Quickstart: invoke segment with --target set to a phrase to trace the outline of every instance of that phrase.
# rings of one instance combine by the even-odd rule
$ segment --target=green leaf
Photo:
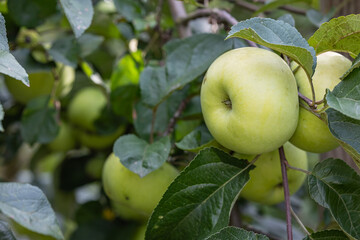
[[[2,104],[0,102],[0,131],[3,132],[4,131],[3,127],[2,122],[4,118],[4,112]]]
[[[233,227],[226,227],[222,229],[222,230],[206,239],[207,240],[270,240],[267,236],[259,234],[239,228]]]
[[[291,14],[285,14],[283,15],[277,19],[283,21],[286,23],[287,23],[292,26],[295,27],[295,20]]]
[[[112,108],[115,113],[121,116],[124,116],[129,122],[133,122],[133,117],[132,117],[134,106],[135,108],[135,101],[139,96],[139,89],[138,85],[132,84],[128,84],[116,88],[115,90],[111,91],[110,99]]]
[[[11,17],[18,26],[24,26],[29,28],[33,28],[41,24],[50,16],[56,13],[57,7],[57,0],[31,0],[33,1],[25,0],[12,0],[7,2],[8,12]]]
[[[129,84],[136,84],[136,86],[139,82],[141,70],[142,72],[144,65],[144,63],[141,50],[136,52],[126,55],[119,60],[112,73],[110,81],[111,81],[111,89],[113,90],[120,86],[126,85]]]
[[[0,14],[0,73],[2,73],[9,76],[19,80],[23,82],[25,85],[29,86],[29,82],[28,75],[25,70],[10,53],[9,51],[9,47],[6,34],[5,20],[3,16],[3,15]]]
[[[337,51],[344,52],[344,51],[356,56],[360,53],[360,48],[358,47],[358,43],[360,35],[360,14],[355,15],[351,15],[338,17],[331,20],[321,25],[321,26],[313,35],[308,41],[310,45],[314,48],[317,54],[328,51]]]
[[[344,231],[356,239],[360,239],[360,176],[350,167],[343,161],[339,159],[327,159],[317,164],[314,168],[312,173],[308,176],[309,192],[311,197],[320,205],[329,209],[332,215],[342,229]]]
[[[207,148],[199,153],[196,157],[183,172],[172,183],[155,209],[149,221],[146,236],[147,240],[157,239],[180,240],[203,239],[229,225],[229,221],[230,211],[240,192],[249,179],[249,171],[254,167],[246,161],[234,158],[219,150],[214,148]]]
[[[16,240],[16,239],[10,228],[10,226],[5,222],[0,220],[0,239],[3,240]]]
[[[66,37],[57,39],[52,46],[48,52],[50,56],[54,58],[55,61],[63,63],[66,65],[76,68],[78,63],[78,57],[80,52],[80,48],[78,43],[77,43],[75,38],[72,36],[68,36]]]
[[[316,66],[316,57],[314,49],[313,49],[295,28],[281,20],[275,20],[267,18],[262,18],[257,17],[242,21],[232,27],[227,38],[237,37],[247,39],[282,53],[290,57],[306,70],[307,75],[312,76]]]
[[[80,56],[83,58],[89,55],[99,48],[103,41],[104,41],[104,37],[102,36],[92,34],[88,33],[84,33],[80,38],[79,36],[78,41],[80,49]]]
[[[28,184],[14,183],[0,183],[0,211],[5,215],[24,227],[34,232],[45,235],[51,236],[57,239],[64,239],[59,226],[57,222],[55,214],[43,192],[38,188]]]
[[[346,116],[339,112],[331,108],[326,111],[328,119],[328,125],[332,134],[341,141],[340,143],[350,155],[354,158],[355,162],[360,169],[360,144],[359,137],[358,133],[360,132],[360,121]]]
[[[360,67],[360,53],[354,60],[351,67],[350,68],[341,78],[342,80],[346,78],[353,70]]]
[[[336,12],[336,8],[332,8],[328,13],[324,15],[324,14],[320,12],[315,10],[316,9],[311,9],[306,12],[306,15],[307,17],[310,21],[312,23],[319,28],[322,24],[328,21],[333,17]]]
[[[144,10],[139,0],[114,0],[115,5],[118,12],[122,15],[123,15],[126,20],[131,21],[138,18],[142,18],[143,14],[144,14]]]
[[[171,147],[170,137],[164,137],[157,141],[151,144],[149,144],[145,141],[132,134],[122,136],[115,142],[113,150],[115,154],[120,160],[123,165],[127,168],[141,177],[143,177],[155,170],[161,167],[167,159],[169,155]]]
[[[21,120],[21,133],[24,140],[29,143],[32,144],[36,142],[41,143],[48,143],[54,139],[58,135],[59,127],[56,121],[56,111],[53,105],[54,104],[50,104],[50,96],[41,96],[30,101],[27,105],[23,112]]]
[[[258,10],[253,13],[253,16],[257,16],[261,13],[267,11],[275,9],[284,5],[290,4],[298,2],[311,2],[308,0],[274,0],[269,3],[264,5],[258,9]]]
[[[199,34],[183,40],[175,40],[170,42],[164,47],[167,54],[165,70],[163,67],[159,68],[150,67],[146,69],[141,73],[140,82],[141,95],[143,103],[152,107],[156,106],[166,99],[172,92],[183,87],[188,83],[194,80],[204,73],[214,60],[223,53],[231,49],[233,42],[231,41],[224,41],[223,36],[212,34]]]
[[[208,130],[205,126],[200,126],[191,132],[187,135],[179,142],[175,144],[177,147],[183,150],[192,151],[197,151],[205,147],[213,142],[214,140],[212,136]]]
[[[157,108],[155,116],[154,131],[155,134],[160,134],[164,132],[167,128],[170,120],[173,116],[180,104],[184,99],[187,93],[188,88],[186,87],[181,90],[172,93],[169,98],[162,102]],[[134,126],[136,131],[141,138],[145,139],[149,139],[151,129],[153,114],[153,110],[145,105],[141,102],[138,102],[135,106],[136,114],[134,114]]]
[[[91,0],[79,0],[75,1],[71,0],[60,0],[60,3],[69,22],[76,37],[77,38],[79,38],[90,25],[91,24],[94,12]]]
[[[349,240],[349,239],[344,232],[337,230],[324,230],[326,231],[322,231],[313,233],[302,240]]]
[[[332,108],[338,111],[347,116],[355,119],[360,120],[360,80],[359,82],[360,74],[360,68],[356,68],[356,69],[352,71],[349,75],[336,86],[333,91],[327,91],[326,98],[327,104]]]

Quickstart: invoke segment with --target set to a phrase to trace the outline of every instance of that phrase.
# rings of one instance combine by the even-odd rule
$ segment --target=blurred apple
[[[142,178],[122,165],[119,158],[112,153],[106,161],[103,170],[102,179],[105,192],[112,201],[116,202],[127,211],[135,212],[145,217],[149,217],[170,184],[174,180],[178,174],[178,170],[168,163],[166,163],[161,167]]]
[[[72,127],[62,120],[60,124],[60,129],[58,134],[56,138],[51,142],[47,145],[51,151],[61,151],[65,152],[70,150],[74,148],[76,144],[75,137],[73,133]]]
[[[240,196],[248,200],[264,204],[275,204],[284,201],[284,193],[281,169],[280,160],[278,150],[274,150],[274,151],[260,155],[260,156],[254,164],[256,168],[250,172],[250,179],[241,192]],[[284,151],[287,160],[291,166],[307,170],[308,164],[307,156],[306,152],[297,148],[288,142],[284,144]],[[301,186],[306,178],[305,174],[299,171],[288,169],[287,171],[290,194],[294,194]],[[236,154],[233,156],[242,159],[252,160],[255,156]]]

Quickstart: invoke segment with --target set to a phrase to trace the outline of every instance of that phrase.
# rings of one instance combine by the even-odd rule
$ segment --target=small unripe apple
[[[53,151],[61,151],[65,152],[70,150],[74,148],[76,144],[75,137],[73,133],[72,127],[65,122],[63,120],[60,124],[60,127],[59,132],[55,139],[48,144],[49,149]]]
[[[339,146],[339,145],[336,139],[331,133],[325,121],[323,121],[312,113],[302,107],[300,108],[298,125],[294,134],[289,141],[294,144],[294,145],[306,151],[317,153],[321,153],[329,151]],[[332,90],[340,81],[340,77],[351,67],[351,61],[340,54],[333,52],[326,52],[317,56],[317,65],[312,80],[315,92],[316,101],[319,101],[323,99],[327,89]],[[299,92],[308,98],[312,99],[311,87],[310,86],[309,81],[303,69],[299,68],[295,73],[295,77],[299,88]],[[297,68],[297,65],[293,63],[293,68]],[[317,107],[322,108],[323,104]]]
[[[125,131],[125,127],[121,125],[113,132],[109,134],[100,134],[96,132],[95,122],[100,116],[104,107],[106,107],[107,101],[105,94],[98,88],[94,87],[88,87],[79,91],[71,101],[69,105],[68,112],[68,116],[70,121],[77,127],[76,131],[76,135],[80,142],[85,146],[96,149],[103,149],[108,147],[112,145],[117,138]]]
[[[278,148],[290,139],[296,129],[299,111],[296,81],[291,70],[284,60],[274,53],[270,51],[258,48],[244,47],[226,52],[215,60],[209,68],[204,78],[201,90],[201,104],[204,120],[212,136],[223,146],[236,152],[241,152],[245,154],[258,154],[268,152]]]
[[[149,217],[170,184],[175,179],[178,174],[178,170],[168,163],[166,163],[161,167],[142,178],[138,175],[129,170],[121,164],[120,159],[113,154],[111,154],[106,161],[103,169],[102,180],[105,192],[111,200],[120,204],[126,209],[130,209],[145,217]]]
[[[262,154],[260,156],[254,164],[257,167],[250,172],[250,179],[241,192],[240,196],[248,200],[264,204],[275,204],[284,201],[284,192],[281,169],[279,153],[277,149],[271,152]],[[290,165],[291,166],[307,170],[308,164],[307,156],[306,152],[292,145],[291,143],[287,142],[284,146],[285,157]],[[301,186],[306,178],[306,174],[296,170],[288,169],[287,172],[290,194],[294,194]],[[256,156],[252,155],[234,154],[234,156],[243,159],[251,160]]]

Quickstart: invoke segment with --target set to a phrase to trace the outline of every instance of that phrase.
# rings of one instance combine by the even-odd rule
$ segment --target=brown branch
[[[183,2],[174,0],[168,0],[169,5],[172,16],[173,19],[175,23],[179,20],[178,19],[186,17],[187,15]],[[189,27],[185,25],[178,25],[177,27],[180,38],[185,38],[191,36],[191,31]]]
[[[187,105],[190,101],[193,96],[189,96],[189,97],[183,100],[180,104],[178,108],[171,119],[170,120],[166,130],[163,132],[162,136],[166,136],[170,134],[174,131],[174,126],[175,128],[176,121],[180,116],[185,109]]]
[[[178,19],[177,24],[181,25],[185,25],[190,21],[198,18],[205,17],[209,17],[211,16],[216,18],[218,22],[227,24],[231,26],[236,25],[238,22],[233,16],[224,10],[222,10],[214,8],[215,9],[200,9],[194,12],[187,15],[186,17]],[[250,46],[254,47],[258,46],[253,42],[249,40],[246,40]]]
[[[287,239],[289,240],[293,240],[292,228],[291,221],[291,208],[290,197],[288,181],[286,163],[287,161],[285,155],[283,146],[282,145],[279,149],[280,160],[281,164],[282,179],[283,181],[284,193],[286,209],[286,213],[287,231]]]

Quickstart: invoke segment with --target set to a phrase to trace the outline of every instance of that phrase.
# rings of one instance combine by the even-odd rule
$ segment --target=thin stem
[[[301,228],[309,237],[311,235],[308,231],[304,225],[301,221],[300,219],[292,208],[290,208],[291,212],[291,213]]]
[[[283,180],[284,194],[286,207],[286,211],[287,231],[287,239],[289,240],[293,240],[292,228],[291,221],[291,208],[290,197],[288,181],[286,166],[286,159],[283,146],[282,145],[279,149],[280,160],[281,164],[282,180]]]
[[[312,104],[312,100],[303,95],[302,93],[298,92],[298,96],[308,105],[311,106]]]
[[[152,120],[151,124],[150,139],[150,143],[153,143],[154,137],[154,130],[155,122],[156,118],[157,106],[153,108],[152,113]]]
[[[311,175],[311,172],[304,169],[299,168],[291,166],[288,162],[287,160],[285,163],[287,168],[294,170],[299,171],[308,175]]]

